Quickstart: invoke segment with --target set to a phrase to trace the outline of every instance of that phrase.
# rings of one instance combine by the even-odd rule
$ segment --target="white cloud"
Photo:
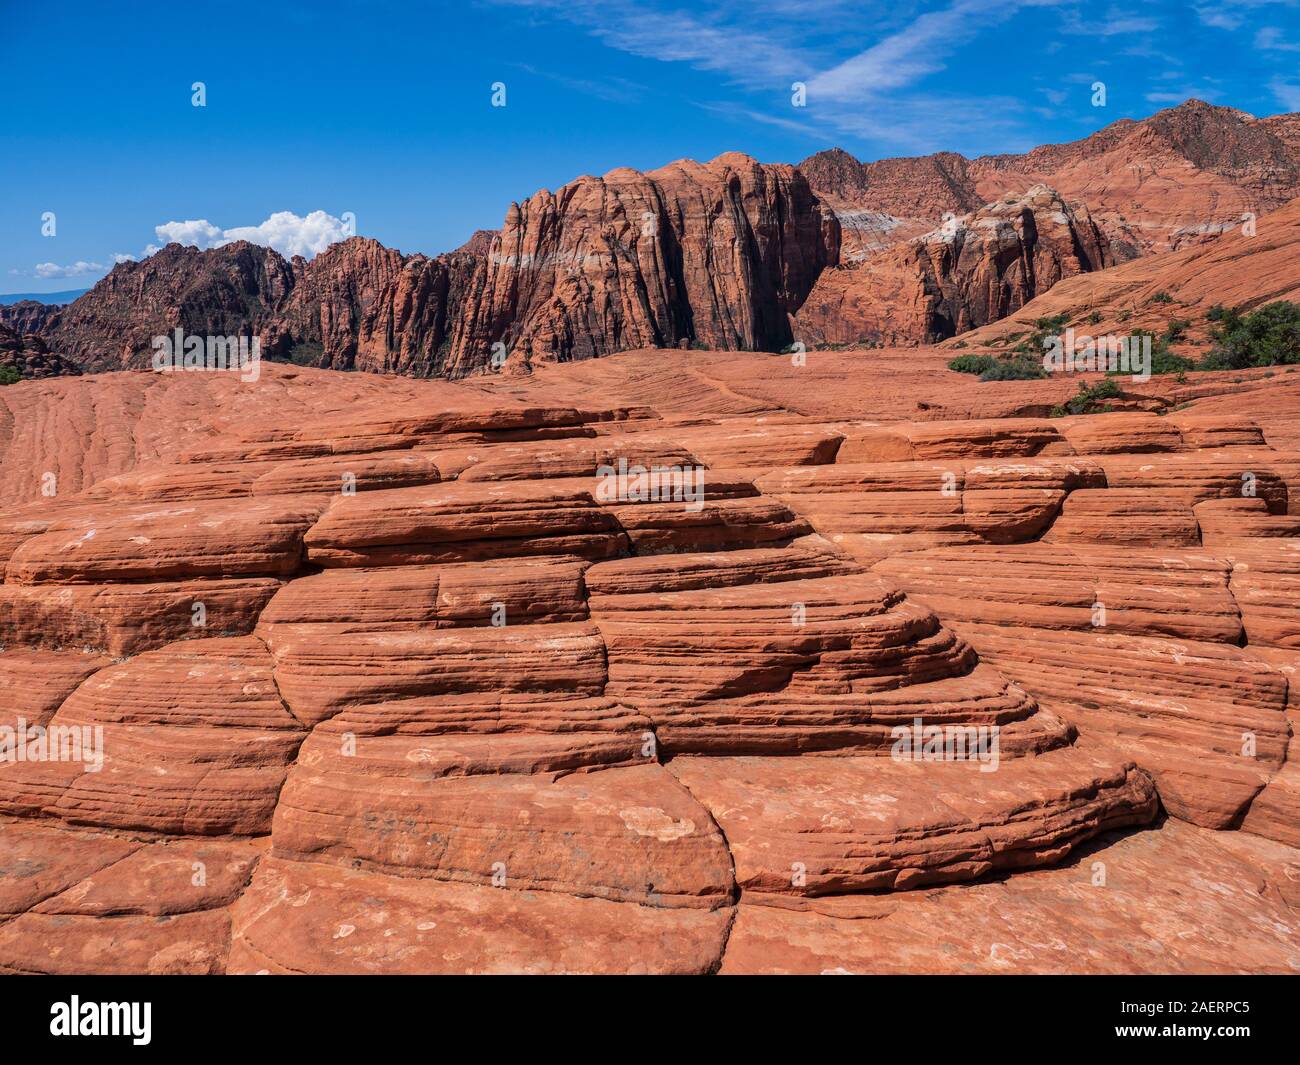
[[[224,234],[221,229],[205,220],[188,220],[183,222],[173,221],[155,226],[155,233],[161,246],[171,243],[193,246],[203,249],[218,246]]]
[[[83,261],[79,261],[69,265],[61,265],[50,262],[37,264],[34,269],[35,276],[42,279],[65,278],[106,271],[107,267],[99,263]]]
[[[697,3],[695,11],[675,10],[650,11],[632,0],[496,0],[508,6],[526,7],[575,23],[608,46],[628,54],[664,62],[682,62],[700,70],[722,73],[738,84],[770,87],[773,78],[799,77],[816,69],[806,46],[783,30],[786,26],[843,25],[843,0],[768,0],[763,4]],[[785,21],[780,29],[772,25],[774,17]]]
[[[1235,30],[1242,25],[1243,17],[1226,6],[1203,5],[1195,8],[1196,13],[1199,21],[1206,26],[1227,30]]]
[[[309,259],[332,244],[346,239],[353,234],[351,225],[318,209],[301,218],[290,211],[276,212],[259,225],[233,228],[225,231],[223,243],[238,240],[246,240],[256,244],[270,247],[287,256],[301,255]]]
[[[1264,27],[1259,30],[1255,37],[1255,46],[1263,50],[1293,52],[1300,52],[1300,46],[1286,40],[1279,29],[1275,27]]]
[[[245,240],[258,245],[269,247],[286,256],[301,255],[309,259],[334,243],[354,235],[351,224],[318,209],[301,218],[289,210],[276,212],[258,225],[222,229],[205,219],[168,222],[154,227],[160,245],[175,243],[206,249],[220,247],[238,240]],[[144,250],[146,256],[158,250],[159,245],[150,245]]]
[[[1021,5],[1003,0],[960,0],[948,8],[923,14],[902,30],[884,38],[870,48],[811,78],[808,85],[810,99],[845,101],[905,87],[944,68],[944,60],[963,43],[993,22],[1000,22],[1014,14]]]
[[[1281,78],[1274,78],[1270,84],[1270,89],[1286,110],[1290,112],[1300,111],[1300,83],[1286,81]]]

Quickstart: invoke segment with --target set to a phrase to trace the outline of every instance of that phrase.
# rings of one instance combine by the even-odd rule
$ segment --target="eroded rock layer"
[[[1300,408],[1290,375],[1233,385],[1174,415],[1019,416],[1058,383],[988,384],[964,415],[916,400],[888,416],[887,367],[814,352],[804,366],[753,354],[698,364],[689,354],[658,350],[465,385],[372,379],[352,395],[314,400],[306,387],[357,377],[268,365],[263,381],[236,386],[141,374],[15,385],[17,407],[95,439],[122,440],[152,430],[154,445],[80,463],[74,489],[23,492],[0,516],[0,726],[44,741],[0,762],[0,970],[14,972],[581,972],[1295,970],[1299,799],[1295,743],[1300,456],[1284,423],[1251,412]],[[110,420],[80,407],[95,381],[144,405]],[[39,487],[40,448],[5,475]],[[200,396],[188,429],[159,417]],[[842,375],[841,398],[816,386],[828,372]],[[26,420],[12,438],[44,439]],[[220,397],[248,397],[218,417]]]

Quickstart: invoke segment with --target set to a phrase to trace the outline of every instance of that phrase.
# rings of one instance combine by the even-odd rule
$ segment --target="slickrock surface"
[[[256,384],[205,374],[116,373],[5,389],[9,507],[0,513],[0,728],[46,726],[55,757],[0,758],[0,972],[355,972],[1294,971],[1300,968],[1296,675],[1300,675],[1300,445],[1285,413],[1300,412],[1300,377],[1155,379],[1124,413],[1048,418],[1073,381],[982,383],[941,369],[944,353],[926,352],[906,371],[894,353],[808,353],[805,363],[771,355],[658,349],[446,384],[267,365]],[[58,453],[65,465],[55,494],[40,493],[42,464]]]
[[[1055,869],[1025,871],[995,882],[943,888],[907,896],[858,896],[798,909],[744,903],[739,906],[721,971],[727,974],[916,973],[991,974],[1271,973],[1293,975],[1300,967],[1300,919],[1295,896],[1296,852],[1257,840],[1230,847],[1222,836],[1170,820],[1158,828],[1092,842]]]

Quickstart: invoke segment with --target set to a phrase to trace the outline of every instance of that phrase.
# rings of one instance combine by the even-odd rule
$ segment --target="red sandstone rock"
[[[1228,384],[1170,416],[1042,417],[1059,382],[956,383],[933,352],[908,369],[893,357],[810,356],[802,370],[776,356],[657,351],[456,386],[267,367],[264,396],[219,418],[224,389],[165,380],[131,392],[113,376],[20,386],[21,438],[42,456],[42,410],[84,443],[106,431],[116,457],[68,460],[98,485],[0,513],[0,689],[29,721],[103,729],[103,769],[65,762],[0,764],[0,890],[0,970],[20,972],[625,972],[869,968],[1281,970],[1292,964],[1286,870],[1296,862],[1294,501],[1300,466],[1286,421],[1294,390],[1284,375]],[[895,760],[896,730],[917,723],[1000,730],[998,764]],[[700,507],[603,496],[598,467],[619,462],[702,468]],[[1074,893],[1097,859],[1125,894],[1107,904]],[[79,410],[95,382],[133,411],[106,423]],[[1220,897],[1167,882],[1183,867],[1245,887]],[[942,949],[963,923],[998,929],[954,952]],[[1135,926],[1170,944],[1160,959],[1133,937]],[[163,426],[192,399],[194,432]],[[1164,380],[1150,393],[1170,403],[1180,385]],[[1223,930],[1235,921],[1249,930],[1231,947]],[[138,431],[155,450],[118,447]],[[356,496],[335,482],[356,472]]]
[[[803,910],[742,903],[728,943],[722,973],[1039,974],[1121,974],[1294,973],[1300,964],[1296,946],[1296,917],[1276,886],[1287,883],[1284,868],[1265,876],[1259,847],[1228,848],[1224,835],[1170,821],[1155,830],[1134,833],[1079,852],[1077,858],[1056,868],[1023,872],[996,883],[957,886],[895,896],[846,898],[838,907],[826,900]]]

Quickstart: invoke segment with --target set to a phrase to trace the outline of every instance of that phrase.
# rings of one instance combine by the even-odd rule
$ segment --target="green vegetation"
[[[966,354],[953,358],[948,364],[948,368],[953,371],[972,374],[981,374],[990,369],[998,361],[997,357],[986,354]]]
[[[1199,361],[1171,351],[1171,345],[1186,342],[1191,321],[1171,317],[1161,335],[1140,328],[1130,334],[1134,339],[1150,338],[1152,376],[1177,375],[1181,383],[1189,371],[1242,370],[1282,365],[1300,365],[1300,303],[1276,301],[1247,314],[1219,304],[1210,308],[1205,317],[1215,324],[1211,331],[1212,349]],[[1063,331],[1067,315],[1057,315],[1037,319],[1033,333],[1017,335],[1019,342],[1003,354],[962,354],[947,364],[954,371],[977,375],[981,381],[1042,379],[1048,376],[1040,361],[1046,339]],[[1118,386],[1108,378],[1124,375],[1119,371],[1112,371],[1106,380],[1091,388],[1081,384],[1079,394],[1056,410],[1061,414],[1093,413],[1104,400],[1118,396]]]
[[[979,381],[1033,380],[1047,378],[1047,372],[1043,367],[1040,359],[1025,357],[1015,357],[1008,359],[999,359],[990,367],[979,374]]]
[[[1163,290],[1154,294],[1151,299],[1151,303],[1168,304],[1173,302],[1173,298],[1171,294]]]
[[[1169,350],[1171,339],[1171,329],[1178,324],[1176,320],[1171,322],[1164,335],[1156,336],[1148,330],[1135,330],[1131,335],[1135,338],[1149,337],[1151,341],[1151,372],[1153,376],[1182,373],[1196,368],[1194,361]],[[1175,330],[1177,336],[1181,336],[1181,330]],[[1189,323],[1183,323],[1182,328],[1186,328]]]
[[[320,342],[306,341],[294,345],[289,351],[287,356],[290,363],[299,366],[320,366],[324,358],[324,347]]]
[[[1088,323],[1094,325],[1100,323],[1104,317],[1099,310],[1093,310],[1086,319]]]
[[[2,366],[0,369],[0,386],[7,386],[18,382],[21,378],[21,373],[15,366]]]
[[[1029,380],[1046,378],[1047,374],[1040,361],[1023,354],[1013,354],[1009,356],[996,356],[988,354],[964,354],[953,359],[947,364],[950,370],[977,375],[981,381]]]
[[[1205,370],[1237,370],[1276,365],[1300,364],[1300,305],[1289,301],[1275,301],[1243,316],[1235,310],[1217,305],[1207,313],[1207,318],[1217,323],[1211,334],[1214,343],[1210,352],[1195,368]]]
[[[1079,415],[1105,412],[1108,408],[1104,401],[1119,397],[1121,393],[1117,382],[1109,377],[1090,387],[1084,382],[1079,382],[1078,393],[1062,405],[1053,408],[1050,413],[1052,417],[1061,417],[1067,415]]]

